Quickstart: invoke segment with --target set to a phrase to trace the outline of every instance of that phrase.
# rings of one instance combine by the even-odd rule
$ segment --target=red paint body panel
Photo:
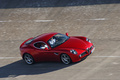
[[[81,60],[84,57],[89,55],[94,48],[93,44],[87,41],[86,42],[86,37],[76,36],[72,36],[66,41],[60,45],[56,47],[52,48],[50,46],[48,43],[48,40],[55,35],[59,33],[46,33],[41,35],[40,35],[35,38],[31,38],[23,42],[20,46],[21,56],[24,57],[22,56],[26,53],[28,53],[33,56],[33,57],[35,61],[35,62],[44,61],[60,61],[60,55],[64,53],[70,56],[70,57],[72,61],[72,62],[76,62]],[[34,44],[39,41],[40,41],[41,41],[47,44],[49,48],[48,50],[44,49],[38,49],[34,47]],[[70,50],[74,50],[78,53],[76,54],[74,54],[70,52]],[[34,39],[28,44],[25,43],[30,40],[32,40],[30,39]],[[89,48],[89,52],[88,53],[87,48]]]

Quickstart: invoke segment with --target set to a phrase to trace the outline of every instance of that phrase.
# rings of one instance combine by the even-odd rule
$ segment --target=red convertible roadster
[[[66,35],[58,33],[46,33],[44,34],[43,34],[33,38],[30,38],[25,41],[20,45],[20,49],[21,55],[23,59],[26,63],[30,65],[31,64],[36,63],[34,62],[47,61],[60,61],[64,63],[65,64],[70,64],[72,62],[77,62],[81,60],[83,58],[87,56],[93,52],[94,51],[94,47],[90,40],[88,38],[80,36],[68,36],[68,33],[66,33]]]

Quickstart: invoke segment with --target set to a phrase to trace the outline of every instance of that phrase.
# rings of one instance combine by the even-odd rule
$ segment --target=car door
[[[48,50],[46,50],[44,54],[45,61],[59,61],[60,59],[59,54],[56,50],[52,49]]]
[[[59,57],[59,53],[53,49],[50,49],[40,48],[41,44],[43,44],[48,46],[45,42],[41,41],[34,43],[34,47],[36,48],[35,51],[37,55],[37,60],[40,61],[58,61],[59,60],[58,55]]]
[[[36,55],[36,60],[39,61],[45,61],[45,53],[46,51],[42,49],[36,49],[34,50]]]
[[[45,57],[47,57],[45,55],[46,51],[44,46],[46,45],[45,42],[41,41],[37,41],[39,42],[36,42],[33,44],[35,49],[34,50],[34,51],[36,55],[37,61],[45,61]]]
[[[56,51],[51,49],[51,50],[40,49],[36,49],[35,52],[38,54],[37,59],[40,61],[59,61],[60,60],[59,57],[59,53]]]

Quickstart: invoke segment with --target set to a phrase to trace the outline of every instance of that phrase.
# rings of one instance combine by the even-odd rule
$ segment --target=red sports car
[[[65,64],[70,64],[72,62],[77,62],[81,60],[83,58],[87,56],[93,52],[94,51],[94,47],[90,40],[88,38],[80,36],[68,36],[68,33],[66,33],[66,35],[58,33],[46,33],[41,35],[40,35],[36,37],[28,39],[21,44],[20,49],[21,55],[23,59],[26,63],[30,65],[31,64],[36,63],[34,62],[47,61],[61,61]]]

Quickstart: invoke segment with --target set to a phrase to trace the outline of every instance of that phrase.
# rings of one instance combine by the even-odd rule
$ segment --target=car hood
[[[84,41],[80,39],[74,37],[70,37],[67,41],[58,46],[57,48],[71,48],[75,49],[76,48],[83,49],[87,49],[87,43]]]

